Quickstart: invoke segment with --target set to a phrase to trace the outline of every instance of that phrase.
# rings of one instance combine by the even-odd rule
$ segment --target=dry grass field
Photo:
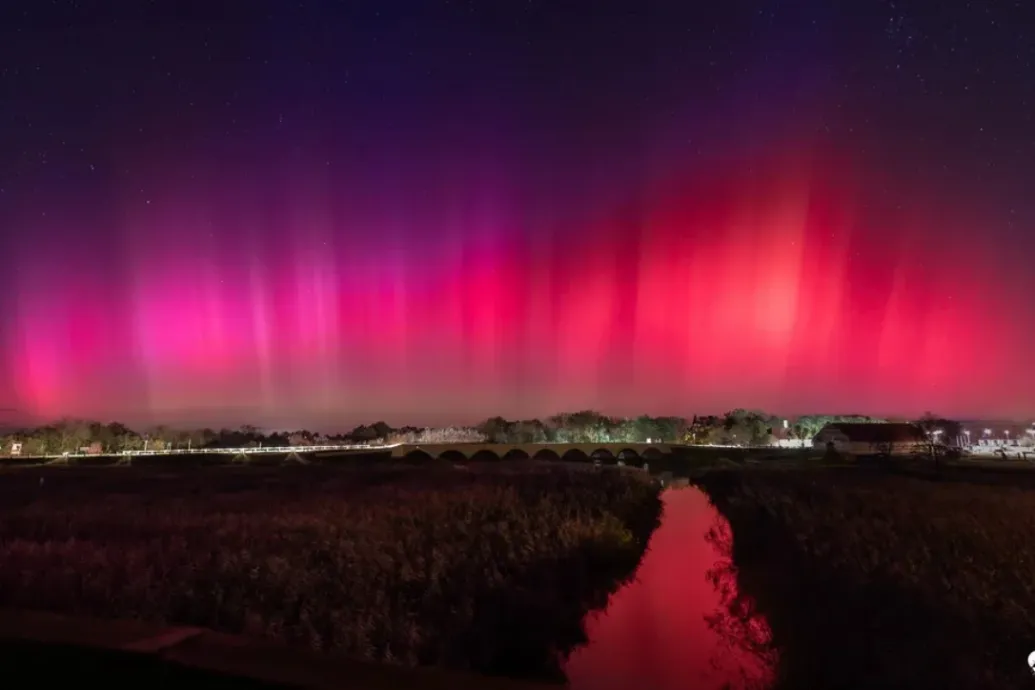
[[[196,625],[233,633],[246,633],[319,649],[336,649],[360,658],[409,665],[438,665],[487,673],[548,679],[559,677],[558,657],[583,639],[581,619],[634,571],[661,510],[656,486],[618,471],[582,471],[536,466],[519,469],[373,468],[309,467],[123,468],[9,468],[0,475],[0,606],[115,618],[132,618]]]

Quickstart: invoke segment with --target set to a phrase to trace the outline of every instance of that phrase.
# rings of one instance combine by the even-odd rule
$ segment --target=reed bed
[[[794,470],[790,471],[717,471],[696,479],[731,523],[734,536],[733,558],[742,589],[753,597],[769,622],[780,658],[781,687],[896,688],[940,687],[975,688],[1030,687],[1033,679],[1025,661],[1035,645],[1035,498],[1032,476],[961,473],[920,478],[865,470]]]
[[[583,638],[581,619],[633,573],[661,511],[657,488],[639,478],[615,471],[520,470],[348,470],[313,468],[216,468],[161,471],[126,468],[8,471],[0,476],[0,606],[114,618],[132,618],[202,626],[228,632],[250,634],[367,659],[410,665],[438,665],[521,677],[559,678],[559,659]]]

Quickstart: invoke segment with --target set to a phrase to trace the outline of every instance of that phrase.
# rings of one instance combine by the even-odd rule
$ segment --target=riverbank
[[[988,481],[988,476],[909,477],[861,469],[714,471],[694,479],[733,527],[733,560],[742,591],[754,598],[758,610],[767,620],[780,655],[778,687],[897,688],[948,687],[963,689],[1030,687],[1033,680],[1025,662],[1035,643],[1035,489],[1030,481]]]
[[[34,468],[3,473],[0,491],[0,606],[111,618],[127,618],[209,628],[407,666],[430,665],[524,678],[560,679],[559,656],[584,640],[582,621],[588,610],[604,605],[608,594],[633,574],[662,508],[656,485],[620,471],[579,472],[543,466],[513,469],[496,466],[489,470],[436,468],[343,469],[326,467],[143,469]]]

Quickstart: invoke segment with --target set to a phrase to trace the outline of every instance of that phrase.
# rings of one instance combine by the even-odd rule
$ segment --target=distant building
[[[914,453],[930,442],[924,430],[915,424],[905,423],[868,423],[844,422],[826,424],[813,439],[813,447],[820,450],[825,450],[832,447],[836,452],[857,455],[890,454],[894,455]]]

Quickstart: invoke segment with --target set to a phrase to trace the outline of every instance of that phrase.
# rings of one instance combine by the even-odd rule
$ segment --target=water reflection
[[[763,619],[756,614],[749,599],[738,594],[731,558],[732,535],[728,524],[709,503],[706,496],[695,488],[665,491],[663,519],[636,574],[636,579],[615,593],[605,611],[589,615],[585,625],[589,643],[573,652],[564,667],[572,690],[669,690],[737,688],[763,688],[770,684],[775,657],[769,650],[769,630]]]

